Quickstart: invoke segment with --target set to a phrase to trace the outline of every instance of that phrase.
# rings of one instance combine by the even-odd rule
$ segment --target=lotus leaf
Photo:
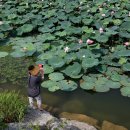
[[[55,68],[57,68],[62,67],[65,63],[65,62],[61,57],[56,56],[52,57],[52,58],[48,60],[48,64]]]
[[[123,70],[126,71],[130,71],[130,63],[127,63],[123,65]]]
[[[52,32],[52,30],[50,28],[46,27],[42,27],[38,28],[39,32],[45,33]]]
[[[55,34],[61,37],[66,36],[67,32],[66,34],[66,31],[61,31],[63,32],[56,32]]]
[[[56,51],[56,55],[60,57],[65,57],[66,55],[65,51],[63,50],[58,49],[60,50]]]
[[[123,65],[124,64],[127,62],[127,59],[122,57],[119,59],[119,64]]]
[[[58,84],[59,83],[51,80],[46,80],[48,81],[44,81],[41,85],[42,87],[47,88],[48,88],[48,90],[52,92],[56,91],[60,89]]]
[[[59,81],[64,79],[64,77],[62,73],[55,72],[50,74],[49,75],[49,79],[53,81]]]
[[[6,52],[0,52],[0,58],[7,56],[9,54]]]
[[[8,24],[3,24],[1,25],[0,26],[0,30],[5,31],[11,30],[13,28]]]
[[[31,32],[33,30],[33,26],[30,24],[25,24],[17,29],[18,35],[22,35],[24,33]]]
[[[37,57],[41,60],[47,60],[53,57],[54,53],[52,52],[45,52],[47,53],[43,53]]]
[[[111,79],[114,81],[120,81],[121,80],[121,76],[117,73],[113,73],[115,74],[111,75]]]
[[[73,81],[69,80],[70,81],[65,80],[61,80],[60,82],[59,80],[59,85],[61,90],[68,91],[72,91],[76,89],[77,88],[77,84]]]
[[[87,90],[92,90],[93,89],[95,85],[94,82],[88,82],[84,81],[86,82],[82,82],[80,85],[81,88]]]
[[[122,30],[126,30],[126,31],[130,32],[130,22],[125,22],[121,24],[121,28]]]
[[[108,80],[105,85],[105,87],[116,89],[116,88],[120,88],[121,84],[119,82],[115,82],[110,80]]]
[[[79,74],[81,71],[81,66],[78,62],[74,62],[74,64],[72,65],[67,66],[65,70],[61,71],[64,73],[68,76],[74,78],[80,78],[82,75],[83,74],[79,75]]]
[[[93,67],[98,65],[99,63],[98,59],[92,58],[84,58],[82,62],[82,67],[85,69]]]
[[[107,92],[111,89],[110,88],[105,86],[106,85],[99,84],[98,86],[98,83],[95,87],[95,91],[98,92]]]
[[[17,51],[15,51],[11,53],[11,56],[17,58],[25,56],[25,53],[23,52]]]
[[[121,93],[123,96],[127,96],[130,97],[130,85],[129,87],[125,87],[121,88]]]
[[[54,70],[51,66],[47,65],[44,65],[44,74],[49,74],[53,72]]]
[[[76,60],[77,57],[76,57],[75,53],[70,53],[66,55],[65,58],[65,59],[67,63],[68,64],[73,61]]]
[[[4,38],[4,34],[2,33],[0,33],[0,39]]]
[[[96,67],[97,70],[102,73],[106,72],[107,68],[107,66],[105,65],[100,65]]]

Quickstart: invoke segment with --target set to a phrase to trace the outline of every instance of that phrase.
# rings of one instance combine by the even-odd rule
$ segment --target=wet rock
[[[102,128],[101,130],[128,130],[128,129],[122,126],[116,125],[112,123],[107,121],[103,121]]]
[[[81,114],[70,113],[66,112],[62,112],[60,115],[60,118],[64,118],[72,120],[77,120],[78,121],[87,123],[94,126],[98,126],[98,120],[95,119],[91,117]]]

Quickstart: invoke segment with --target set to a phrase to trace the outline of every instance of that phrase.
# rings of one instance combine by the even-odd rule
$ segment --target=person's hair
[[[30,65],[28,68],[29,71],[34,69],[34,65]]]

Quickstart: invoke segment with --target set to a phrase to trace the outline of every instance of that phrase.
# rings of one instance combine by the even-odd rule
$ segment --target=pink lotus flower
[[[80,38],[78,42],[80,43],[78,44],[80,44],[84,43],[83,42]]]
[[[101,33],[105,32],[103,30],[103,28],[99,28],[99,32]]]
[[[125,46],[129,46],[130,44],[130,42],[125,42],[124,44]]]
[[[89,39],[85,42],[90,45],[91,44],[95,43],[93,42],[95,41]]]

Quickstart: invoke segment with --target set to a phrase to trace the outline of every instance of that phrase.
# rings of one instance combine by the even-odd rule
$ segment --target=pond
[[[120,91],[121,90],[112,90],[106,93],[96,93],[89,91],[85,91],[79,88],[77,90],[70,92],[65,92],[61,91],[53,92],[53,93],[44,88],[42,88],[42,95],[43,103],[53,107],[58,108],[60,112],[68,112],[84,114],[95,118],[99,120],[100,121],[107,120],[119,125],[122,125],[130,129],[130,116],[129,112],[130,108],[130,98],[125,97],[121,96]],[[5,90],[14,90],[19,91],[22,95],[26,96],[27,76],[27,65],[32,63],[35,62],[31,59],[27,59],[23,58],[19,59],[15,59],[10,57],[7,57],[0,60],[0,90],[1,92],[1,88]],[[7,80],[4,79],[6,78]]]

